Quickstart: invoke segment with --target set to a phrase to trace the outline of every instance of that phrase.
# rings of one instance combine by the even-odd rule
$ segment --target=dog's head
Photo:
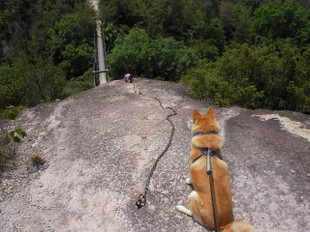
[[[206,115],[201,115],[198,110],[194,109],[193,114],[193,118],[192,133],[193,135],[198,132],[209,132],[214,131],[218,133],[220,129],[220,126],[216,120],[216,116],[215,112],[212,107],[210,107]]]

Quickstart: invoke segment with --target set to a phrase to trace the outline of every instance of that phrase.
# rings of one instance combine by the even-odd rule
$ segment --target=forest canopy
[[[0,6],[0,59],[1,63],[0,68],[0,108],[10,105],[16,105],[33,106],[41,102],[47,102],[66,97],[72,94],[92,87],[92,80],[91,71],[93,56],[93,35],[94,21],[91,19],[94,13],[89,4],[82,0],[47,0],[43,1],[23,0],[15,0],[13,1],[1,1]]]
[[[251,108],[285,109],[310,113],[310,2],[305,0],[120,0],[101,0],[99,4],[103,23],[102,29],[107,47],[109,68],[112,78],[120,80],[127,71],[136,76],[161,79],[168,81],[181,81],[191,87],[190,95],[200,99],[212,99],[217,105],[226,106],[236,104]],[[0,2],[0,108],[10,104],[31,106],[38,103],[63,98],[78,91],[92,87],[93,37],[94,29],[93,12],[86,0],[49,0],[43,1],[15,0]]]

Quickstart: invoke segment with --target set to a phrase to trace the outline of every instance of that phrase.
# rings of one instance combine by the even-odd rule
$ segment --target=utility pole
[[[102,22],[102,17],[93,17],[93,19],[96,19],[96,24],[97,44],[97,50],[98,58],[99,70],[94,70],[93,72],[94,76],[95,74],[99,74],[99,83],[100,85],[106,83],[107,83],[108,79],[107,76],[108,70],[106,66],[104,54],[103,40],[101,28]],[[99,0],[90,0],[97,14],[99,13],[99,9],[98,4]]]

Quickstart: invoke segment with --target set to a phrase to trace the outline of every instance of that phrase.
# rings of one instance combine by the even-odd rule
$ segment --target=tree
[[[222,27],[218,18],[213,18],[205,29],[203,36],[203,40],[204,38],[208,44],[213,45],[218,49],[220,56],[224,50],[225,40],[225,36],[224,31]]]
[[[126,25],[130,27],[130,28],[136,25],[140,25],[144,23],[145,12],[146,10],[144,1],[134,0],[103,0],[105,1],[100,1],[100,11],[102,12],[103,16],[103,21],[107,23],[113,23],[116,25]]]
[[[73,77],[77,77],[80,76],[92,66],[93,56],[93,32],[92,34],[93,23],[90,18],[86,19],[79,16],[79,14],[70,14],[62,17],[60,21],[55,24],[55,28],[50,30],[49,34],[51,38],[51,50],[54,61],[57,64],[66,72],[67,79],[69,80]],[[86,30],[83,28],[88,28]]]
[[[137,75],[142,75],[142,68],[145,56],[145,54],[148,42],[148,38],[147,33],[142,29],[134,28],[130,30],[129,35],[119,35],[115,42],[115,46],[112,50],[110,55],[108,57],[108,61],[110,66],[110,70],[115,79],[122,78],[125,73],[131,73]]]
[[[28,57],[24,57],[23,59],[17,60],[11,65],[4,65],[0,67],[0,108],[11,105],[20,105],[33,106],[41,102],[40,100],[46,101],[49,97],[52,101],[57,98],[61,98],[62,89],[66,83],[65,75],[61,69],[53,65],[52,60],[44,60],[41,58],[36,58],[36,60],[32,60]]]
[[[176,41],[172,38],[160,38],[155,40],[150,41],[146,52],[144,73],[145,73],[147,77],[161,77],[168,81],[179,81],[182,74],[184,74],[187,69],[197,63],[197,58],[190,48],[184,46],[183,42]]]
[[[20,60],[15,62],[11,65],[4,65],[0,66],[0,107],[1,109],[9,105],[16,105],[16,106],[20,104],[24,98],[26,91],[26,85],[24,79],[24,73],[25,71],[28,67],[23,63],[24,62]]]
[[[235,27],[235,23],[236,25],[234,14],[235,16],[235,11],[233,3],[229,1],[222,1],[219,8],[220,22],[223,29],[225,33],[226,40],[228,41],[232,40],[234,31],[236,30]]]
[[[47,52],[48,48],[47,43],[48,38],[47,31],[59,20],[61,16],[68,13],[72,13],[77,3],[85,4],[84,0],[47,0],[43,1],[23,0],[14,0],[10,1],[1,1],[0,6],[0,38],[1,44],[5,44],[5,51],[0,58],[0,59],[5,60],[12,59],[16,57],[21,57],[25,52],[34,56]]]
[[[301,6],[296,0],[286,0],[283,4],[281,0],[276,0],[274,1],[270,1],[268,4],[262,5],[255,11],[253,22],[251,26],[251,35],[252,43],[258,43],[262,41],[261,37],[265,38],[270,41],[282,40],[287,38],[293,41],[296,45],[300,46],[304,46],[308,44],[310,40],[310,21],[306,9]]]
[[[117,79],[122,78],[124,74],[128,72],[140,76],[149,77],[147,78],[161,77],[167,80],[175,81],[180,79],[182,73],[184,73],[187,68],[195,64],[197,59],[191,50],[184,46],[183,42],[178,42],[172,38],[162,38],[154,40],[150,40],[145,30],[136,28],[130,30],[129,34],[124,36],[119,36],[117,40],[114,48],[108,58],[112,75]]]
[[[35,105],[41,102],[41,101],[45,102],[56,99],[62,97],[62,90],[66,84],[65,73],[59,68],[54,65],[51,59],[45,60],[41,58],[37,58],[33,63],[35,64],[30,64],[25,72],[25,81],[27,88],[26,87],[27,104],[31,106]]]
[[[234,16],[235,22],[234,26],[235,30],[233,34],[233,40],[237,43],[241,44],[245,42],[249,39],[249,30],[251,23],[252,20],[250,15],[251,13],[249,8],[245,5],[239,3],[234,6],[234,12],[235,12]]]

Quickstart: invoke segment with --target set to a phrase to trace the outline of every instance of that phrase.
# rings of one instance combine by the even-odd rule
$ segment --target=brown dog
[[[245,221],[244,220],[243,218],[236,220],[232,223],[225,226],[223,226],[219,229],[221,229],[221,232],[255,232],[255,231],[254,227]]]
[[[190,208],[188,209],[180,205],[176,208],[181,212],[193,217],[197,221],[206,226],[214,229],[214,224],[212,204],[209,178],[206,172],[206,156],[202,156],[203,152],[200,148],[208,148],[215,152],[218,156],[211,156],[211,161],[216,199],[217,211],[216,219],[219,226],[225,226],[231,222],[232,212],[232,200],[229,180],[228,165],[221,159],[223,158],[220,149],[223,143],[221,138],[217,134],[221,128],[216,120],[216,115],[212,107],[210,107],[206,115],[202,115],[195,109],[193,113],[192,137],[191,141],[192,145],[191,160],[190,171],[192,184],[193,184],[195,191],[191,192],[189,196]],[[188,185],[190,180],[187,180]]]

